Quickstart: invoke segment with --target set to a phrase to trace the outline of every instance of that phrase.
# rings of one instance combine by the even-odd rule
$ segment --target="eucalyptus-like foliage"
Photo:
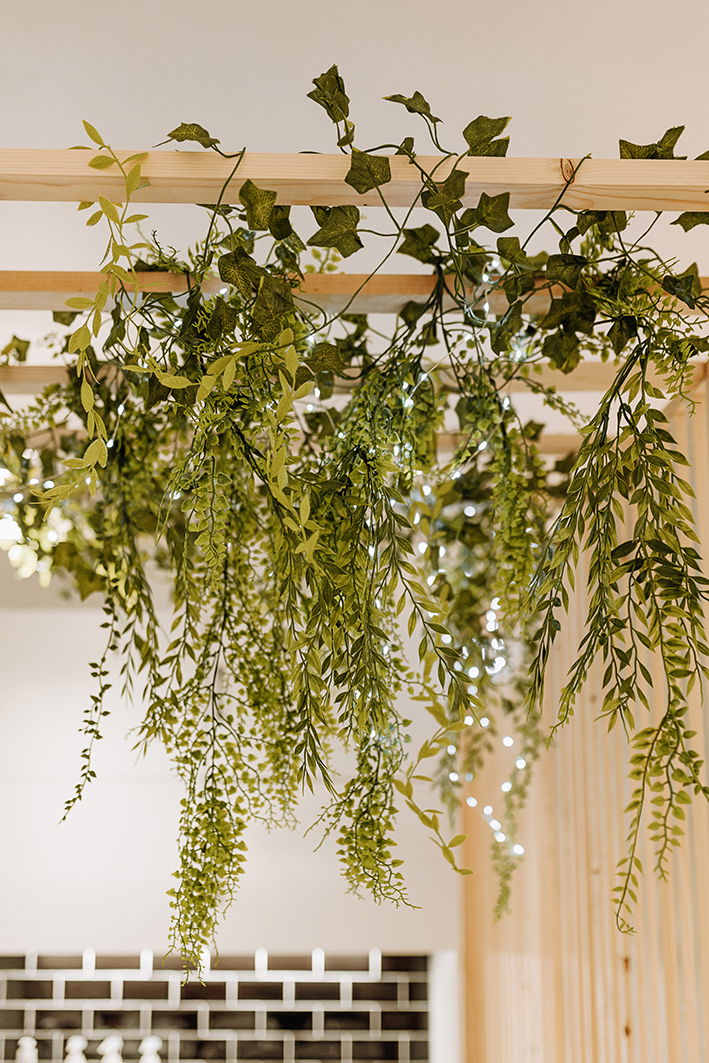
[[[275,192],[238,179],[244,151],[228,154],[203,126],[184,122],[168,136],[230,159],[231,174],[196,246],[180,253],[161,235],[146,237],[130,198],[143,182],[140,154],[123,159],[88,122],[92,167],[121,172],[126,202],[81,203],[89,222],[106,228],[105,279],[95,298],[71,299],[57,353],[72,370],[68,384],[48,389],[23,411],[4,411],[0,429],[7,513],[16,526],[15,563],[68,572],[81,595],[103,595],[107,652],[92,665],[97,690],[85,713],[83,766],[67,813],[94,776],[92,753],[107,708],[113,658],[118,659],[122,688],[145,707],[137,742],[163,744],[184,784],[176,884],[172,892],[174,944],[196,968],[243,873],[249,823],[293,825],[301,789],[321,786],[328,797],[316,829],[334,835],[349,888],[409,904],[394,829],[401,804],[414,812],[456,870],[463,834],[449,834],[444,810],[428,807],[427,785],[436,777],[451,808],[505,726],[518,734],[518,763],[494,845],[504,908],[515,863],[515,822],[549,729],[541,714],[546,664],[568,603],[581,550],[588,558],[589,618],[553,726],[567,722],[593,662],[604,662],[604,713],[629,735],[633,779],[628,857],[620,869],[617,914],[624,927],[634,891],[639,831],[648,818],[662,875],[690,793],[708,794],[687,721],[687,694],[706,672],[703,608],[707,596],[679,450],[660,406],[667,397],[685,396],[693,358],[706,350],[696,268],[680,272],[651,251],[623,212],[570,211],[558,203],[524,240],[513,234],[508,193],[468,201],[463,158],[507,153],[506,118],[476,117],[451,150],[444,146],[442,124],[420,92],[387,98],[419,118],[441,159],[428,173],[412,136],[373,148],[362,144],[337,67],[330,68],[309,95],[335,123],[338,147],[351,159],[346,181],[360,194],[376,190],[382,204],[374,230],[357,206],[311,207],[312,223],[297,225]],[[407,304],[389,327],[344,309],[328,316],[299,291],[306,272],[331,270],[366,244],[380,249],[380,269],[395,251],[432,270],[431,297]],[[588,424],[535,372],[542,363],[565,377],[588,354],[616,364],[617,376]],[[580,451],[551,468],[538,451],[539,425],[522,422],[509,394],[513,382],[582,427]],[[421,182],[407,210],[386,204],[392,152],[407,159]],[[184,296],[135,292],[134,273],[169,270],[185,276]],[[675,130],[651,146],[620,143],[625,156],[673,158]],[[155,568],[169,579],[174,606],[167,630],[154,603]],[[658,654],[666,679],[661,712],[650,702],[648,653]],[[421,707],[430,716],[430,735],[416,754],[408,750],[412,720]],[[2,354],[7,361],[26,358],[24,342],[15,338]],[[552,253],[530,253],[541,230],[556,244]],[[709,216],[685,214],[677,221],[688,229]],[[531,312],[545,291],[551,300],[543,316]]]

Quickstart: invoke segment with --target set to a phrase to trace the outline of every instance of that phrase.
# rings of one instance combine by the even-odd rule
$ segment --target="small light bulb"
[[[524,757],[518,757],[515,762],[515,765],[518,770],[521,770],[525,768],[527,763]]]
[[[507,793],[511,791],[512,785],[510,781],[506,781],[501,784],[501,788],[502,792]]]
[[[499,831],[501,828],[501,824],[499,820],[495,819],[490,819],[490,827],[495,831]]]
[[[14,502],[18,504],[22,502],[24,497],[22,493],[18,492],[19,493],[14,494],[13,499]]]
[[[448,777],[451,782],[458,782],[459,780],[459,773],[454,771],[450,772]]]
[[[499,843],[503,843],[506,839],[506,835],[501,831],[497,831],[495,834],[495,840]]]
[[[470,726],[474,723],[474,717],[471,715],[467,715],[464,717],[464,721],[465,725]]]
[[[502,744],[506,747],[511,747],[514,743],[514,739],[510,736],[505,736],[502,740]]]
[[[457,750],[456,746],[452,744],[450,744],[447,748],[447,753],[452,756],[456,754]]]
[[[525,850],[523,845],[517,843],[512,846],[512,851],[514,855],[519,856],[524,855]]]
[[[420,542],[418,545],[418,551],[420,554],[424,554],[426,552],[428,545],[426,542]]]
[[[431,495],[431,489],[430,485],[426,484],[425,483],[422,487],[422,491],[423,495],[427,497]]]
[[[50,479],[49,479],[44,482],[43,487],[48,490],[54,487],[54,483],[55,482]]]
[[[483,814],[486,816],[492,815],[493,807],[489,804],[483,807]]]
[[[469,505],[464,508],[464,514],[469,517],[475,516],[477,511],[475,505]]]
[[[489,718],[488,718],[484,716],[480,719],[480,723],[481,727],[486,728],[489,726],[490,722]]]
[[[468,806],[472,808],[476,807],[478,803],[476,798],[475,798],[471,796],[466,799],[466,802]]]

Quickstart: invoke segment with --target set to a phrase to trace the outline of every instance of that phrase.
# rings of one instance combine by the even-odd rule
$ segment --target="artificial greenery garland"
[[[173,942],[196,967],[243,872],[249,822],[292,824],[301,788],[323,784],[328,797],[319,825],[335,835],[347,883],[380,899],[407,901],[401,863],[395,856],[395,819],[401,802],[416,814],[455,868],[462,835],[448,836],[444,812],[426,807],[426,783],[437,773],[445,801],[456,806],[461,780],[478,769],[504,719],[522,736],[524,755],[507,800],[508,821],[496,846],[504,907],[514,860],[514,821],[546,734],[540,714],[546,661],[563,619],[580,550],[588,554],[589,607],[586,632],[562,695],[557,724],[566,722],[593,661],[604,661],[604,715],[629,733],[634,789],[627,856],[619,869],[616,916],[623,927],[634,898],[638,835],[648,818],[662,875],[690,793],[709,795],[687,721],[687,693],[706,674],[703,608],[708,584],[701,576],[680,453],[656,401],[685,394],[691,359],[708,348],[698,326],[706,307],[694,266],[680,274],[649,249],[624,212],[571,211],[557,203],[524,241],[510,234],[509,195],[481,196],[475,207],[463,207],[466,173],[454,164],[443,180],[421,167],[413,138],[367,150],[359,147],[342,78],[332,66],[309,93],[336,125],[339,147],[352,158],[346,181],[359,193],[378,189],[387,232],[369,230],[356,206],[313,207],[308,236],[272,191],[244,182],[236,206],[210,205],[205,239],[185,255],[142,233],[130,197],[141,185],[141,155],[120,158],[86,122],[95,149],[88,165],[123,174],[127,203],[82,203],[90,224],[106,224],[105,282],[94,299],[74,299],[62,356],[75,371],[66,386],[49,388],[21,413],[6,412],[0,425],[7,511],[22,536],[21,556],[70,573],[81,594],[102,593],[107,637],[105,655],[91,665],[98,687],[85,716],[83,769],[68,811],[94,775],[91,756],[106,711],[110,657],[118,654],[123,688],[146,705],[138,743],[162,742],[185,785],[180,821],[180,863],[173,895]],[[386,334],[360,314],[327,315],[298,295],[304,272],[331,269],[366,243],[382,243],[381,266],[395,250],[431,268],[436,281],[430,299],[406,304]],[[589,352],[617,364],[616,379],[586,426],[578,455],[550,471],[538,451],[539,425],[522,424],[506,391],[518,381],[552,408],[579,417],[534,371],[542,363],[566,374]],[[450,153],[440,142],[441,123],[419,92],[388,98],[419,117],[444,160],[507,153],[506,119],[476,118],[463,130],[464,148]],[[419,192],[407,211],[386,205],[391,151],[405,157],[420,176]],[[145,268],[183,273],[189,286],[185,297],[133,291],[132,274]],[[410,722],[401,715],[405,698],[430,712],[433,732],[417,754],[407,751]],[[164,632],[154,606],[151,565],[169,574],[175,606],[171,627]],[[667,682],[662,713],[650,714],[647,651],[659,653]],[[624,157],[672,158],[680,129],[650,146],[620,143]],[[225,154],[203,126],[183,123],[168,138]],[[559,246],[552,254],[530,254],[530,239],[546,226]],[[546,315],[532,318],[526,305],[543,290],[552,296]],[[452,453],[437,454],[437,435],[443,427],[458,434]],[[335,773],[332,758],[345,747],[351,759],[349,772]],[[684,229],[706,221],[709,215],[686,214],[677,219]],[[212,296],[203,285],[217,273],[224,287]],[[4,357],[24,358],[21,341],[13,341]],[[230,181],[237,178],[243,151],[234,154]]]

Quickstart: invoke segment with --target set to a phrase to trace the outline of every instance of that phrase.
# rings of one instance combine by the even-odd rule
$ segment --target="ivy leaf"
[[[243,248],[237,248],[221,256],[218,261],[218,268],[220,277],[224,282],[237,288],[245,298],[249,298],[263,273],[262,269]]]
[[[4,346],[0,352],[0,357],[12,357],[19,362],[25,362],[30,345],[29,341],[21,339],[13,335],[9,342]]]
[[[477,207],[472,209],[472,224],[485,227],[494,232],[502,232],[512,227],[513,223],[508,213],[510,195],[508,192],[493,196],[482,192]]]
[[[709,224],[709,202],[707,212],[699,211],[691,211],[682,213],[679,217],[670,224],[680,225],[685,232],[690,230],[697,226]]]
[[[346,93],[344,81],[339,74],[338,67],[334,65],[324,73],[312,80],[316,87],[306,96],[322,106],[332,121],[336,123],[347,121],[349,115],[349,107],[350,101]]]
[[[294,231],[290,221],[290,206],[279,205],[277,204],[272,207],[270,214],[268,228],[275,240],[284,240],[292,236]]]
[[[536,263],[530,258],[522,248],[518,237],[499,237],[496,244],[499,255],[504,259],[518,268],[533,269],[538,268]]]
[[[619,142],[620,158],[625,159],[664,159],[687,158],[674,155],[674,148],[685,128],[684,126],[676,126],[667,130],[657,142],[646,145],[638,145],[622,139]]]
[[[562,296],[552,300],[549,310],[540,323],[543,329],[563,329],[573,332],[581,332],[585,334],[592,334],[597,312],[595,301],[588,292],[581,290],[577,291],[564,292]]]
[[[363,246],[356,230],[360,219],[360,212],[358,208],[352,205],[340,205],[342,206],[312,208],[314,214],[321,227],[308,241],[308,246],[333,247],[344,257],[348,257]]]
[[[52,320],[56,323],[67,326],[71,325],[74,320],[77,316],[77,312],[73,311],[52,311]]]
[[[252,230],[268,230],[270,215],[277,198],[277,193],[272,191],[260,188],[248,178],[241,187],[239,194],[240,201],[245,208],[248,228]]]
[[[561,330],[552,333],[545,338],[543,345],[543,354],[551,364],[563,372],[568,373],[578,365],[581,359],[580,340],[573,332]]]
[[[585,256],[570,254],[555,254],[549,256],[547,261],[546,274],[549,280],[563,284],[571,289],[575,289],[578,285],[584,266],[588,264],[588,260]]]
[[[701,293],[701,283],[699,279],[697,266],[693,263],[682,275],[667,275],[663,278],[662,285],[663,289],[674,297],[679,299],[691,308],[695,309],[697,296]]]
[[[505,156],[509,145],[509,137],[497,139],[504,130],[510,121],[510,117],[492,118],[484,116],[479,116],[468,124],[464,130],[463,135],[469,147],[468,154],[472,156]]]
[[[338,372],[344,367],[345,361],[340,351],[336,345],[325,342],[320,342],[315,345],[309,355],[307,360],[309,369],[313,375],[323,372]]]
[[[403,228],[402,233],[404,238],[398,249],[398,253],[407,255],[423,263],[435,263],[440,256],[434,250],[440,234],[436,228],[428,224],[424,225],[416,228]]]
[[[399,155],[405,155],[409,156],[413,154],[414,150],[414,138],[410,136],[404,138],[394,154]]]
[[[623,315],[615,320],[608,331],[608,335],[612,345],[615,354],[619,355],[626,345],[637,333],[637,320],[634,316],[628,315]]]
[[[445,224],[449,223],[454,214],[462,208],[462,197],[464,193],[467,174],[461,170],[453,169],[446,179],[442,182],[435,184],[433,189],[426,189],[421,196],[422,205],[435,213]]]
[[[385,156],[379,156],[353,149],[351,159],[351,166],[344,180],[359,193],[363,194],[391,181],[391,172],[389,159]]]
[[[272,339],[281,332],[284,316],[292,313],[293,305],[292,291],[286,279],[265,274],[263,278],[251,312],[254,323],[263,337],[267,339]]]
[[[196,123],[182,123],[167,135],[168,139],[178,142],[182,142],[189,141],[198,143],[205,148],[213,148],[221,142],[218,139],[212,138],[208,131],[202,126]]]
[[[219,296],[217,295],[210,318],[207,324],[207,332],[213,341],[218,342],[224,334],[233,332],[237,321],[237,313],[236,309],[228,304]]]
[[[426,118],[433,123],[439,123],[440,119],[432,114],[429,103],[419,91],[415,91],[412,97],[407,97],[401,94],[395,94],[384,97],[385,100],[398,103],[404,106],[409,113],[418,114]]]

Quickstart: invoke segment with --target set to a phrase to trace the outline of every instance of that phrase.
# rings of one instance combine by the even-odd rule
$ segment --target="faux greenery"
[[[619,869],[616,916],[624,928],[635,896],[639,830],[650,827],[662,876],[691,794],[709,796],[687,719],[687,694],[706,672],[703,610],[706,594],[680,453],[659,401],[686,394],[692,359],[708,347],[699,327],[707,306],[694,267],[682,272],[649,249],[645,233],[621,211],[571,211],[557,203],[523,240],[515,234],[506,192],[463,207],[466,174],[458,159],[507,153],[506,118],[477,117],[446,146],[441,122],[421,93],[387,98],[416,116],[449,170],[422,168],[413,137],[369,148],[354,126],[343,80],[332,66],[309,94],[335,124],[338,147],[352,159],[346,180],[359,194],[376,189],[382,205],[367,221],[357,206],[314,207],[297,221],[272,191],[244,182],[236,205],[208,205],[204,240],[182,253],[145,227],[129,198],[142,185],[140,154],[124,160],[88,122],[92,167],[121,171],[127,202],[81,203],[90,224],[106,227],[105,280],[95,299],[72,299],[57,353],[73,371],[67,385],[49,388],[22,412],[5,411],[0,425],[6,516],[16,525],[15,564],[68,572],[81,596],[102,595],[107,649],[91,666],[97,690],[85,714],[83,768],[67,812],[93,777],[92,753],[107,707],[110,660],[117,657],[123,690],[146,706],[137,741],[162,743],[184,783],[176,883],[172,893],[174,945],[197,967],[245,867],[245,830],[250,822],[292,825],[301,789],[323,784],[328,797],[317,827],[335,838],[349,888],[398,903],[408,901],[394,833],[399,807],[412,809],[454,868],[463,837],[450,832],[444,810],[428,808],[427,783],[435,777],[452,808],[503,728],[515,730],[520,754],[495,847],[504,908],[515,858],[514,823],[549,728],[540,716],[546,663],[563,619],[581,550],[588,559],[587,627],[558,706],[557,727],[568,720],[593,662],[603,662],[604,716],[628,734],[632,779],[627,856]],[[305,272],[331,270],[363,246],[380,249],[380,269],[395,251],[431,269],[435,282],[430,298],[404,306],[389,329],[346,311],[328,316],[298,293]],[[539,425],[522,423],[507,391],[512,380],[582,425],[580,451],[551,469],[538,452]],[[564,376],[589,354],[616,365],[616,378],[587,425],[536,372],[543,363]],[[404,155],[421,180],[408,210],[388,206],[389,154]],[[130,285],[135,270],[182,272],[189,286],[186,296],[136,293]],[[243,150],[229,155],[202,125],[182,123],[168,137],[232,159],[231,181],[237,181]],[[680,130],[671,130],[654,145],[620,144],[624,157],[672,158]],[[158,620],[153,591],[157,569],[170,581],[175,610],[167,631]],[[648,652],[659,655],[665,678],[661,713],[651,710]],[[408,749],[411,712],[430,714],[430,735],[418,753]],[[17,338],[2,352],[5,360],[23,360],[27,348]],[[552,297],[543,317],[528,312],[541,290]],[[676,221],[687,230],[709,214],[684,214]],[[532,255],[542,232],[554,250]],[[456,436],[447,451],[436,443],[443,430]],[[223,286],[210,295],[206,283],[217,275]]]

